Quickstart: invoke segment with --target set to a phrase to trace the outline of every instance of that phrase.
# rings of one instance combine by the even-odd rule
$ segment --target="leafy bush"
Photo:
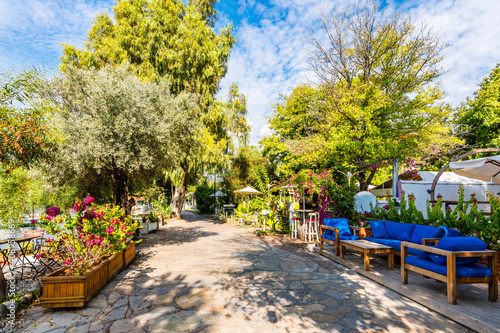
[[[492,195],[488,196],[493,212],[491,216],[487,216],[483,211],[479,210],[477,200],[473,193],[469,200],[465,201],[464,188],[460,186],[458,202],[455,208],[447,207],[443,213],[442,209],[443,201],[441,196],[438,196],[436,204],[433,207],[428,201],[427,206],[427,219],[424,218],[422,213],[416,209],[414,196],[409,196],[408,201],[405,200],[404,192],[403,194],[399,211],[395,206],[394,202],[390,201],[386,207],[374,209],[369,219],[374,220],[387,220],[404,223],[409,223],[422,224],[434,226],[447,226],[451,228],[459,230],[463,236],[475,236],[487,243],[490,249],[500,251],[500,203],[499,199]]]
[[[210,195],[214,194],[213,187],[208,184],[207,180],[204,180],[201,184],[196,187],[194,195],[196,200],[197,208],[201,213],[206,213],[213,212],[214,206],[214,197]]]

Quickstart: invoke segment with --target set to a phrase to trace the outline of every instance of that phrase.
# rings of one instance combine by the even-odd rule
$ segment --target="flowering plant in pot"
[[[50,235],[54,235],[54,239],[46,240],[48,247],[38,256],[45,257],[50,257],[62,263],[65,268],[64,275],[82,275],[114,254],[124,251],[138,226],[119,206],[107,205],[103,207],[96,206],[93,198],[88,197],[81,201],[77,201],[74,206],[75,217],[64,215],[53,216],[43,215],[40,219],[42,226]]]

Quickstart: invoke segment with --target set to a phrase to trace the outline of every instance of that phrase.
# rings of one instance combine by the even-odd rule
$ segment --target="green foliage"
[[[310,170],[303,170],[292,176],[285,183],[296,186],[295,193],[300,200],[303,192],[312,204],[315,204],[324,198],[328,198],[326,202],[328,209],[333,210],[333,217],[352,217],[355,215],[354,208],[354,196],[358,190],[354,187],[351,187],[342,182],[343,178],[334,179],[332,170],[328,170],[318,174]]]
[[[51,83],[52,100],[59,109],[58,129],[63,136],[58,155],[60,170],[59,176],[62,181],[73,180],[79,181],[91,177],[99,179],[111,179],[113,191],[113,202],[124,207],[127,197],[127,188],[138,182],[150,183],[161,169],[172,164],[181,152],[185,137],[198,128],[198,123],[190,116],[197,111],[196,97],[188,94],[172,95],[168,82],[142,82],[125,66],[116,67],[107,66],[99,70],[82,70],[68,66],[62,78],[55,78]]]
[[[369,219],[376,220],[385,220],[406,223],[411,223],[435,226],[446,226],[460,231],[463,236],[474,236],[478,237],[488,244],[488,248],[498,251],[500,250],[500,213],[496,211],[500,208],[500,201],[493,195],[488,196],[493,212],[491,216],[487,216],[484,212],[478,209],[478,204],[474,193],[466,202],[463,187],[459,187],[459,198],[455,208],[447,207],[444,212],[442,208],[443,204],[442,197],[438,196],[436,204],[432,207],[428,201],[427,206],[427,219],[424,218],[422,213],[415,208],[415,198],[409,195],[408,202],[404,199],[404,192],[399,211],[395,206],[394,202],[390,201],[386,207],[382,208],[376,208],[371,215]]]
[[[196,187],[194,195],[196,199],[197,209],[202,213],[214,212],[214,197],[209,196],[214,194],[213,186],[209,185],[206,179]]]
[[[500,63],[498,63],[489,75],[483,79],[478,89],[474,94],[474,99],[468,98],[466,103],[461,106],[456,114],[455,121],[458,127],[457,134],[464,139],[468,145],[477,148],[490,148],[500,147]]]
[[[10,218],[18,222],[24,222],[19,218],[23,215],[35,215],[36,211],[44,209],[53,206],[58,206],[63,208],[67,208],[71,207],[77,194],[77,189],[70,185],[62,185],[58,187],[52,186],[46,176],[40,170],[32,168],[28,170],[22,167],[18,167],[6,172],[0,166],[0,221],[5,224]]]
[[[28,167],[31,162],[49,159],[51,150],[54,145],[47,116],[53,111],[40,98],[39,92],[42,80],[42,73],[33,67],[17,74],[0,71],[0,121],[1,125],[0,130],[0,163],[9,168],[20,166]]]

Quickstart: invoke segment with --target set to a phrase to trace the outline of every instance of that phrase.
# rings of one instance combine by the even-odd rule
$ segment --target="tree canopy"
[[[421,154],[431,146],[450,140],[450,130],[445,123],[450,114],[449,107],[439,101],[445,96],[434,81],[444,72],[438,65],[442,58],[439,53],[445,47],[440,38],[424,26],[417,26],[410,18],[396,14],[388,15],[381,13],[375,1],[368,1],[322,17],[322,36],[310,34],[311,46],[309,64],[320,80],[316,87],[301,86],[276,106],[270,123],[278,138],[263,141],[266,150],[288,156],[291,163],[298,163],[302,166],[316,167],[320,164],[324,167],[350,168],[357,172],[361,190],[366,190],[382,162]]]
[[[192,0],[187,4],[179,0],[119,0],[117,5],[113,8],[113,18],[104,13],[97,16],[90,30],[84,51],[68,44],[64,46],[61,68],[63,72],[69,64],[85,69],[102,67],[108,64],[115,65],[129,62],[132,69],[139,77],[150,80],[161,78],[169,79],[173,94],[184,91],[200,93],[202,106],[207,109],[219,87],[220,80],[226,73],[229,53],[235,40],[231,35],[232,25],[228,26],[217,34],[213,28],[213,22],[216,18],[215,0]]]
[[[42,76],[39,70],[32,68],[17,74],[10,72],[0,72],[0,141],[0,163],[9,169],[18,166],[28,166],[31,162],[43,160],[50,157],[50,149],[53,145],[51,137],[48,116],[51,111],[42,101],[39,94]]]
[[[489,75],[480,83],[479,88],[474,94],[474,98],[468,98],[466,103],[463,104],[457,113],[456,118],[458,135],[463,138],[468,145],[474,148],[485,148],[500,147],[500,63],[495,66]]]
[[[80,180],[90,177],[98,177],[111,180],[113,191],[113,203],[126,207],[128,189],[134,182],[149,181],[163,168],[170,166],[179,156],[184,137],[190,137],[191,132],[196,132],[199,126],[194,116],[197,108],[197,99],[194,95],[185,93],[172,95],[169,83],[164,80],[157,82],[143,82],[132,73],[127,65],[116,67],[106,66],[99,70],[93,69],[83,70],[68,66],[62,77],[55,78],[52,83],[53,100],[60,110],[57,127],[63,137],[58,156],[58,161],[62,169],[61,180],[75,179]]]

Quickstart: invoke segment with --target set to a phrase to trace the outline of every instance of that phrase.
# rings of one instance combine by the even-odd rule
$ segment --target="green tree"
[[[107,64],[119,64],[130,62],[132,70],[140,77],[145,79],[166,78],[171,82],[171,89],[174,94],[184,91],[195,92],[201,96],[201,103],[206,110],[212,102],[214,94],[218,91],[221,78],[226,74],[229,53],[235,40],[231,35],[232,26],[230,25],[216,33],[212,27],[216,14],[214,0],[191,0],[187,5],[179,0],[119,0],[117,6],[113,7],[114,18],[104,13],[97,16],[89,32],[85,51],[72,46],[64,45],[61,69],[64,71],[69,63],[85,69],[102,67]]]
[[[61,181],[86,179],[88,176],[111,180],[114,204],[127,208],[127,194],[134,183],[151,182],[156,174],[176,160],[185,135],[189,137],[191,132],[197,131],[199,127],[193,116],[197,109],[197,99],[191,94],[172,95],[169,84],[163,80],[158,83],[142,81],[133,74],[127,65],[117,67],[107,66],[99,70],[82,70],[68,66],[62,77],[55,78],[51,84],[53,102],[61,109],[57,125],[63,140],[58,155],[58,159],[61,171],[60,176]]]
[[[445,95],[434,82],[444,72],[437,66],[441,60],[440,53],[444,46],[439,37],[424,26],[416,26],[409,17],[404,17],[398,14],[388,15],[380,11],[376,1],[366,1],[360,5],[355,5],[322,17],[322,33],[328,36],[326,44],[321,37],[310,34],[311,47],[309,61],[311,68],[318,76],[320,83],[312,94],[315,98],[299,98],[300,103],[293,103],[299,114],[290,119],[302,132],[299,137],[287,139],[279,136],[274,145],[283,144],[288,148],[293,147],[294,158],[317,165],[316,159],[326,167],[342,167],[357,173],[360,190],[366,190],[376,173],[380,162],[410,156],[417,156],[435,144],[441,144],[449,139],[450,129],[445,125],[450,109],[440,101]],[[279,112],[275,111],[272,121],[275,130],[290,125],[278,117]]]
[[[474,99],[467,98],[467,102],[460,107],[456,115],[457,134],[465,140],[466,144],[474,148],[489,148],[500,147],[500,63],[498,63],[489,75],[483,79],[478,89],[474,94]]]
[[[50,126],[47,119],[50,109],[41,101],[39,93],[42,77],[41,71],[31,68],[17,74],[9,72],[0,72],[0,121],[1,125],[0,130],[0,163],[10,168],[18,166],[27,166],[33,162],[42,160],[50,157],[50,149],[53,145],[49,132]]]
[[[171,83],[170,90],[175,94],[186,92],[197,93],[200,97],[199,118],[208,129],[188,138],[189,131],[184,134],[185,144],[175,157],[173,167],[163,171],[176,173],[175,191],[172,199],[175,215],[179,218],[183,205],[186,186],[195,180],[200,173],[198,168],[212,164],[215,157],[221,158],[223,150],[227,148],[226,141],[218,139],[226,117],[226,113],[218,114],[221,108],[212,107],[215,95],[219,89],[220,81],[226,72],[229,53],[235,41],[231,34],[233,27],[230,25],[216,33],[213,28],[217,15],[215,8],[216,0],[192,0],[185,2],[178,0],[120,0],[113,10],[113,19],[104,13],[97,16],[89,32],[85,50],[81,50],[65,44],[61,68],[63,72],[71,64],[84,69],[99,68],[107,64],[114,65],[129,62],[134,73],[143,79],[148,80],[168,79]]]

